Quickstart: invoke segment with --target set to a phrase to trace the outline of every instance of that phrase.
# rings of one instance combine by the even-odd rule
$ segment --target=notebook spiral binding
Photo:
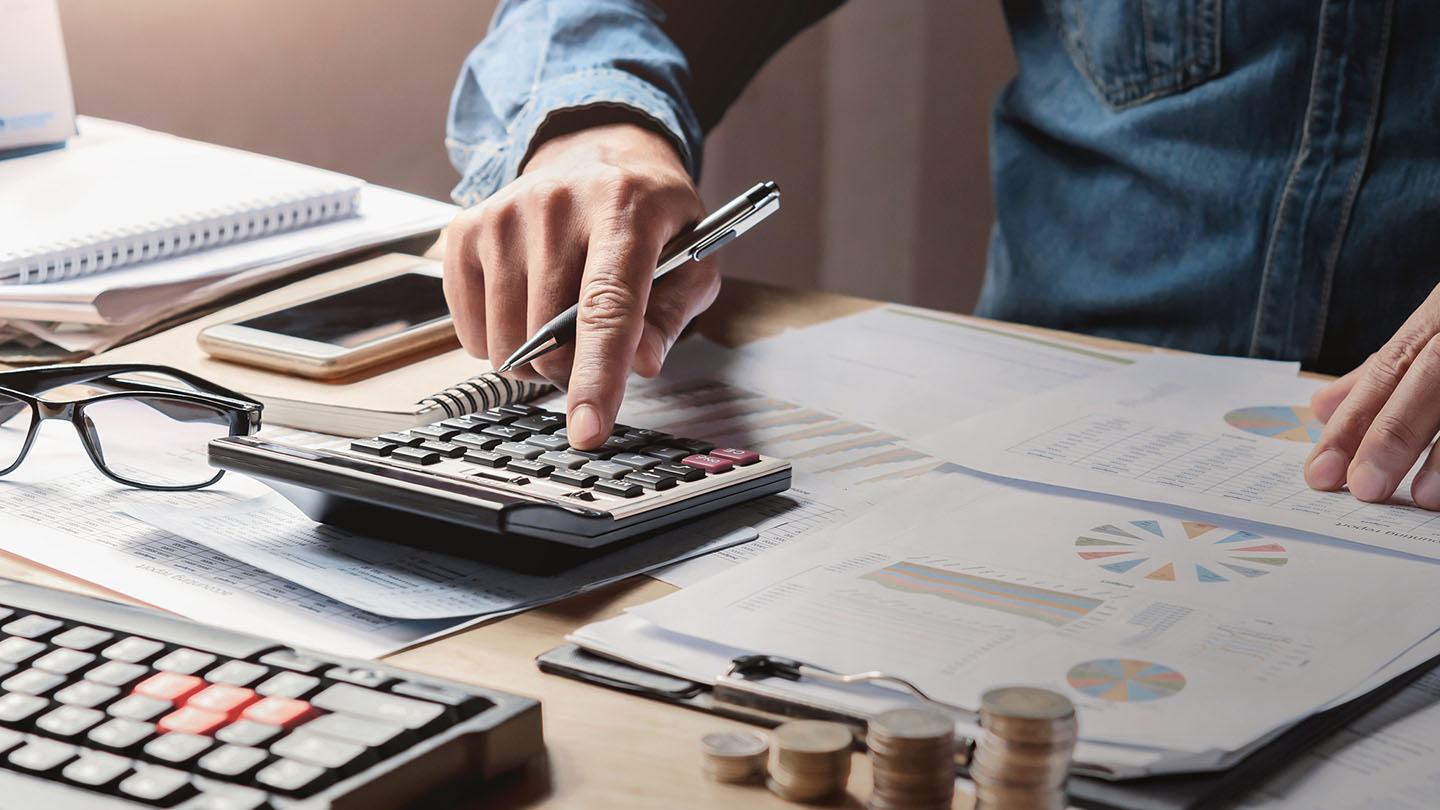
[[[161,259],[166,259],[357,215],[360,198],[359,188],[346,188],[319,195],[320,188],[301,194],[270,197],[244,209],[216,208],[197,211],[187,216],[147,223],[142,227],[88,233],[67,241],[48,244],[23,253],[0,250],[0,279],[22,284],[62,280]]]
[[[504,405],[526,402],[552,390],[550,385],[546,384],[514,380],[492,372],[486,372],[456,384],[421,400],[422,404],[438,406],[444,410],[446,419],[477,412]]]

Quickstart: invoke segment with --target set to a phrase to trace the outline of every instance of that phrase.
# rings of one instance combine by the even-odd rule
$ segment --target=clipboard
[[[1383,703],[1440,664],[1439,655],[1393,679],[1371,692],[1300,721],[1226,770],[1113,781],[1073,774],[1068,783],[1070,803],[1088,810],[1221,810],[1260,784],[1306,751]],[[536,657],[540,671],[769,728],[794,719],[819,719],[843,723],[852,729],[857,750],[864,750],[866,719],[795,701],[778,699],[759,691],[740,688],[733,678],[719,685],[692,681],[630,664],[568,643]],[[795,679],[797,662],[765,656],[744,656],[752,661],[743,677],[751,679],[777,678]],[[963,776],[968,768],[971,745],[957,745],[956,771]]]

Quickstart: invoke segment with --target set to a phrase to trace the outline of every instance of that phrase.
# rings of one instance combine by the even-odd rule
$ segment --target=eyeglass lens
[[[216,407],[158,395],[142,395],[98,400],[81,406],[81,416],[91,442],[98,450],[103,466],[118,477],[146,486],[191,486],[212,482],[220,472],[208,465],[205,451],[210,440],[229,435],[229,413]]]
[[[34,417],[33,410],[29,404],[4,394],[0,392],[0,469],[7,468],[14,464],[22,451]]]

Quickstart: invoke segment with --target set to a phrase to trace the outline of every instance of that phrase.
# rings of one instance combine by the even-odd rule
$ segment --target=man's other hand
[[[1377,502],[1388,500],[1440,430],[1440,287],[1436,288],[1387,344],[1360,366],[1314,394],[1311,408],[1326,426],[1305,467],[1307,482],[1315,489],[1334,490],[1348,483],[1351,493],[1362,501]],[[1430,452],[1409,489],[1416,504],[1428,510],[1440,510],[1440,454]]]
[[[473,355],[500,364],[543,324],[579,301],[575,342],[516,371],[521,377],[545,378],[568,390],[568,434],[571,445],[590,450],[609,437],[631,369],[645,377],[658,374],[668,351],[687,323],[714,301],[721,281],[713,259],[683,266],[652,285],[652,277],[664,244],[703,217],[703,205],[675,147],[664,137],[638,125],[614,124],[585,129],[548,139],[536,149],[520,177],[477,206],[458,214],[449,231],[444,262],[444,290],[461,344]]]

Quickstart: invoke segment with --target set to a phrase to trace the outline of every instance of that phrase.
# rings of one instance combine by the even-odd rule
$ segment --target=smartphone
[[[364,285],[233,322],[213,325],[201,331],[196,341],[202,350],[217,358],[317,379],[330,379],[357,374],[377,365],[447,344],[459,345],[444,298],[438,265],[431,273],[424,268],[381,279]]]

